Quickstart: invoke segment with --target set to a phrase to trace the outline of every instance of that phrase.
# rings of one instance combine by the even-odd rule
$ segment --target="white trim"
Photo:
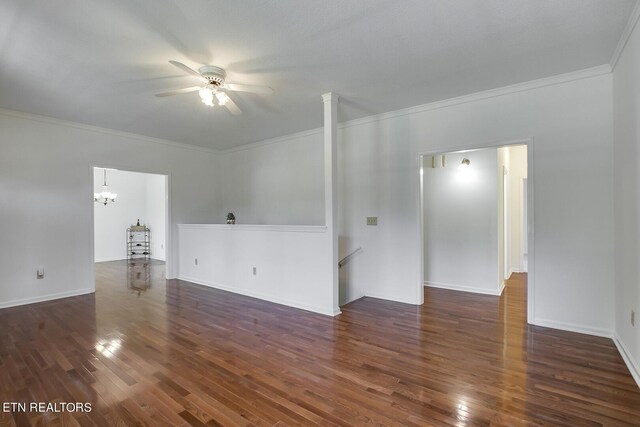
[[[425,231],[424,224],[424,162],[425,156],[418,155],[416,165],[417,169],[416,174],[418,181],[417,185],[418,189],[418,202],[416,207],[418,220],[416,238],[419,270],[417,273],[416,301],[418,305],[424,305],[424,282],[425,278],[424,251],[424,233]]]
[[[487,90],[457,97],[383,113],[343,122],[338,125],[340,129],[412,114],[439,109],[456,105],[463,104],[530,90],[574,81],[609,74],[611,70],[610,64],[604,64],[599,66],[529,81]],[[454,150],[447,149],[447,153]]]
[[[340,129],[422,112],[429,111],[506,95],[574,81],[603,75],[611,73],[612,68],[608,63],[598,66],[557,75],[487,90],[461,96],[419,105],[342,122],[337,124]],[[217,150],[217,152],[223,154],[255,148],[267,145],[318,134],[322,134],[324,128],[313,129],[245,144],[230,148]],[[447,152],[456,151],[447,148]]]
[[[115,257],[117,258],[108,258],[98,260],[97,258],[94,262],[97,263],[107,262],[120,261],[125,261],[127,260],[126,256],[125,258],[119,257]]]
[[[636,4],[627,22],[613,54],[609,62],[612,71],[614,70],[624,50],[628,41],[632,34],[640,16],[640,2],[636,2]]]
[[[88,206],[90,220],[88,234],[89,244],[88,259],[90,279],[90,286],[94,292],[96,291],[95,256],[95,202],[92,198],[91,193],[94,193],[95,184],[94,180],[95,176],[95,167],[89,164],[89,194],[87,194],[87,202],[91,201],[89,207]]]
[[[528,145],[533,143],[533,137],[530,136],[517,139],[504,141],[505,140],[499,140],[480,142],[476,144],[467,144],[456,146],[438,146],[426,152],[419,152],[418,156],[427,156],[436,155],[440,153],[456,153],[466,151],[478,150],[490,148],[498,148],[507,147],[515,145]]]
[[[535,200],[534,193],[535,174],[534,153],[534,137],[527,144],[527,183],[528,187],[527,192],[527,230],[524,231],[528,233],[527,238],[528,243],[527,254],[527,317],[527,322],[530,324],[535,317],[535,231],[534,204]]]
[[[496,296],[500,296],[504,288],[504,281],[498,290],[492,291],[487,289],[477,288],[461,285],[453,284],[438,282],[433,282],[425,281],[424,286],[435,288],[451,290],[456,291],[460,291],[473,293]]]
[[[613,334],[611,330],[583,325],[558,321],[537,318],[533,318],[533,322],[529,322],[533,325],[567,331],[608,338],[612,338]]]
[[[327,102],[338,103],[339,101],[339,95],[338,95],[335,93],[331,92],[327,92],[327,93],[321,95],[322,97],[323,102]]]
[[[339,308],[327,309],[298,302],[286,299],[263,294],[244,289],[240,289],[236,287],[231,287],[217,283],[198,279],[190,277],[179,275],[178,279],[196,284],[214,288],[236,294],[250,297],[289,307],[300,309],[312,312],[329,316],[336,316],[342,313]]]
[[[360,294],[360,295],[349,300],[341,304],[340,306],[344,306],[358,300],[366,297],[366,295],[362,294]]]
[[[173,240],[172,207],[171,185],[172,183],[171,172],[165,172],[152,169],[122,166],[112,164],[108,165],[101,165],[89,164],[90,173],[89,177],[90,187],[90,193],[87,200],[91,200],[89,237],[90,241],[89,261],[90,265],[90,273],[93,289],[95,292],[95,263],[100,261],[95,261],[95,205],[93,198],[95,184],[94,179],[94,170],[97,168],[137,173],[157,175],[165,177],[165,261],[165,279],[172,279],[176,277],[174,272],[178,267],[178,258],[174,259]],[[176,249],[176,255],[178,255],[178,250]]]
[[[393,118],[452,106],[530,90],[598,76],[610,73],[615,65],[612,61],[613,66],[609,64],[605,64],[589,68],[520,83],[486,90],[453,98],[428,103],[342,122],[337,125],[338,129],[350,127]],[[36,121],[94,132],[128,138],[145,142],[150,142],[174,147],[206,152],[224,154],[256,148],[263,146],[287,141],[293,139],[322,134],[323,128],[317,128],[239,145],[234,147],[219,149],[192,144],[184,143],[106,128],[34,114],[0,108],[0,115]],[[637,21],[638,9],[637,5],[632,16]],[[631,32],[632,26],[625,38],[624,45]]]
[[[249,143],[233,147],[217,150],[221,154],[226,154],[258,148],[265,146],[289,141],[289,140],[307,137],[317,135],[321,137],[323,133],[323,128],[316,128],[309,130],[303,131],[290,134]]]
[[[309,226],[287,225],[271,225],[231,224],[178,224],[178,229],[209,229],[232,230],[260,231],[283,232],[294,232],[317,233],[324,233],[328,230],[326,226]]]
[[[513,273],[519,273],[521,272],[520,269],[512,268],[511,267],[508,271],[507,277],[504,279],[506,280],[510,278]]]
[[[94,290],[90,288],[86,288],[80,289],[45,295],[1,302],[0,303],[0,309],[24,305],[55,300],[65,298],[77,296],[94,293]]]
[[[493,141],[475,144],[471,146],[467,145],[455,147],[435,147],[431,152],[418,152],[418,165],[420,164],[420,157],[432,155],[444,152],[455,152],[488,148],[494,148],[505,147],[515,145],[526,145],[527,149],[528,193],[528,213],[527,218],[529,226],[529,231],[528,241],[529,247],[528,252],[527,301],[528,305],[527,314],[527,322],[531,324],[534,317],[535,282],[534,277],[535,256],[534,215],[534,180],[535,176],[534,159],[534,137],[528,137],[524,138],[506,141]],[[418,184],[418,207],[419,211],[418,232],[418,254],[422,261],[424,259],[424,250],[421,197],[422,199],[422,188]],[[418,298],[419,304],[423,304],[424,300],[419,296],[422,295],[424,283],[424,266],[421,260],[419,274],[421,279],[418,283]],[[419,177],[419,167],[418,166],[417,171]],[[469,292],[477,292],[474,290],[469,290]]]
[[[394,295],[386,295],[374,292],[366,292],[364,296],[365,297],[374,298],[392,302],[414,305],[422,305],[422,303],[418,303],[414,300],[399,299]]]
[[[177,142],[169,140],[116,130],[59,119],[30,113],[26,113],[17,111],[0,108],[0,115],[27,120],[30,120],[60,126],[73,128],[86,131],[121,137],[144,142],[148,142],[172,147],[211,153],[218,153],[217,149],[190,144]]]
[[[172,176],[170,173],[165,174],[165,210],[166,214],[165,221],[165,279],[172,279],[176,277],[179,264],[179,254],[177,238],[177,233],[173,233],[172,212]],[[174,237],[176,241],[174,245]]]
[[[617,334],[614,334],[613,341],[629,370],[633,378],[640,388],[640,367],[635,361],[632,357],[630,352],[624,343]]]
[[[127,257],[121,258],[122,257],[118,257],[116,258],[108,258],[97,260],[95,260],[95,263],[111,262],[118,261],[128,261]],[[166,260],[152,257],[150,257],[149,260],[166,263]]]

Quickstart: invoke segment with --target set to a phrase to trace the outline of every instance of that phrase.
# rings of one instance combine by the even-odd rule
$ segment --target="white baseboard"
[[[125,257],[126,258],[108,258],[97,260],[95,260],[95,263],[109,262],[118,261],[128,261],[129,259]],[[158,258],[150,257],[149,260],[157,261],[166,263],[166,261],[167,260]],[[139,259],[143,259],[141,258],[136,258]]]
[[[350,299],[349,300],[342,303],[341,306],[343,306],[355,301],[364,297],[366,296],[364,294],[360,294],[362,295],[359,295]]]
[[[609,338],[613,338],[613,331],[606,329],[593,327],[582,325],[557,321],[553,321],[544,319],[534,318],[533,325],[550,328],[596,336]]]
[[[259,299],[286,306],[300,309],[329,316],[336,316],[342,313],[339,307],[331,309],[310,305],[273,296],[259,293],[248,290],[231,287],[217,283],[205,281],[187,276],[178,276],[179,280],[187,281],[193,283],[218,289],[241,295]]]
[[[614,343],[616,346],[631,374],[640,389],[640,367],[632,357],[630,352],[624,343],[617,334],[614,334],[613,339]]]
[[[407,304],[414,305],[419,305],[417,301],[415,300],[408,300],[400,298],[390,295],[381,294],[373,292],[368,292],[363,296],[379,299]]]
[[[505,280],[510,278],[513,273],[519,273],[521,272],[520,269],[512,268],[510,268],[508,272],[507,276]]]
[[[468,292],[481,294],[488,295],[500,296],[504,288],[504,284],[503,282],[499,289],[493,291],[491,290],[481,288],[477,288],[459,285],[439,282],[433,282],[425,281],[424,285],[429,287],[452,290]]]
[[[126,256],[123,258],[124,257],[110,258],[97,259],[96,258],[95,263],[109,262],[116,261],[123,261],[127,260]]]
[[[64,298],[94,293],[94,289],[85,288],[87,289],[78,289],[70,291],[63,292],[20,299],[8,301],[0,302],[0,309],[36,303],[54,300]]]

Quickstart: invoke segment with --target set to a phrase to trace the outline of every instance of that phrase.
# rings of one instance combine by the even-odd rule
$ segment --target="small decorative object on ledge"
[[[226,223],[229,224],[235,224],[236,220],[236,219],[233,213],[229,212],[231,213],[228,213]]]

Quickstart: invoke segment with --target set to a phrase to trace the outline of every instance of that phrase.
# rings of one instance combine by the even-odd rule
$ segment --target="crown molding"
[[[364,117],[344,122],[338,124],[338,128],[342,129],[350,127],[393,118],[467,103],[569,82],[594,77],[611,73],[612,68],[608,63],[599,66],[521,83],[483,91],[448,99]],[[42,122],[60,126],[70,127],[88,131],[122,137],[145,142],[149,142],[173,147],[211,153],[226,154],[258,148],[295,139],[322,134],[323,128],[318,128],[263,140],[224,149],[218,149],[205,147],[157,138],[69,121],[39,115],[0,108],[0,115]],[[640,8],[634,8],[635,22]]]
[[[369,116],[364,117],[344,122],[338,124],[338,129],[345,128],[417,113],[428,111],[501,96],[574,81],[604,75],[611,73],[611,68],[608,63],[598,66],[512,85],[496,88],[448,99]],[[218,153],[225,154],[240,151],[248,150],[286,141],[322,133],[323,127],[310,130],[245,144],[235,147],[219,150]]]
[[[144,142],[148,142],[172,147],[211,153],[218,153],[216,149],[162,139],[121,131],[59,119],[35,114],[0,108],[0,115],[15,118],[40,122],[63,127],[67,127],[97,133],[115,136]]]
[[[324,128],[317,128],[286,135],[249,143],[224,149],[218,150],[219,154],[226,154],[254,149],[273,144],[281,143],[290,140],[316,135],[321,135]]]
[[[628,41],[632,34],[640,16],[640,1],[637,1],[635,6],[628,20],[621,36],[614,52],[609,63],[610,63],[611,69],[615,69],[616,66]]]
[[[339,129],[360,125],[376,121],[380,121],[402,116],[478,101],[511,94],[584,79],[604,75],[611,73],[611,68],[608,63],[598,66],[530,81],[487,90],[444,100],[379,114],[365,117],[344,122],[338,124]]]

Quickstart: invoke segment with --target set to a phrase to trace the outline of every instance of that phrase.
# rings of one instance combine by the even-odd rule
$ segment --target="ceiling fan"
[[[156,94],[155,97],[164,97],[193,92],[198,91],[201,100],[206,106],[214,107],[214,97],[218,101],[218,105],[226,107],[232,114],[237,115],[243,113],[225,91],[234,91],[255,93],[262,94],[270,94],[274,92],[270,87],[262,86],[237,84],[225,82],[226,74],[225,70],[219,67],[208,65],[202,66],[196,71],[185,65],[177,61],[172,60],[168,62],[187,73],[196,77],[204,83],[204,86],[194,86],[170,91]]]

